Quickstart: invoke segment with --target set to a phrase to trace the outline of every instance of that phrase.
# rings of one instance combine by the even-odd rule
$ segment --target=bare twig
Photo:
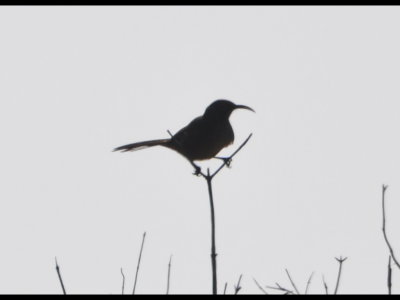
[[[168,129],[167,132],[170,136],[172,139],[173,135],[172,134]]]
[[[242,288],[240,284],[241,283],[242,275],[243,274],[241,274],[238,280],[238,282],[234,287],[234,294],[237,295]]]
[[[312,278],[314,274],[314,272],[312,272],[308,280],[305,291],[305,294],[308,294],[308,290],[311,283]]]
[[[62,278],[59,265],[58,266],[57,258],[55,258],[56,268],[56,269],[58,276],[63,292],[64,295],[66,295],[66,292],[64,284]]]
[[[200,175],[205,178],[207,183],[210,203],[211,215],[211,253],[212,275],[212,291],[213,295],[216,295],[218,290],[217,287],[217,264],[216,259],[217,255],[216,250],[215,225],[215,214],[213,197],[212,186],[212,180],[219,172],[224,167],[229,164],[232,159],[244,146],[248,141],[251,138],[252,134],[250,134],[247,139],[243,142],[235,152],[227,158],[224,159],[222,165],[213,173],[211,175],[208,167],[207,171],[207,175],[200,171],[195,173],[196,174]]]
[[[339,264],[339,268],[338,273],[336,285],[334,293],[335,295],[337,294],[340,282],[341,274],[342,270],[342,266],[343,262],[347,259],[347,257],[345,258],[339,257],[341,258],[336,258],[336,260],[337,260]]]
[[[226,282],[224,287],[224,291],[223,294],[226,295],[227,285],[229,283]]]
[[[300,294],[295,284],[290,275],[289,271],[286,269],[285,270],[287,275],[291,283],[291,284],[298,295],[299,294]]]
[[[389,254],[388,270],[388,276],[387,280],[388,290],[388,294],[391,295],[392,293],[392,276],[391,259],[392,258]]]
[[[125,281],[125,276],[123,272],[123,271],[122,267],[120,270],[122,277],[122,295],[124,295]]]
[[[300,294],[298,289],[291,277],[291,276],[288,270],[286,268],[285,271],[294,290],[291,290],[282,286],[278,283],[275,283],[276,286],[266,286],[266,288],[277,290],[284,292],[287,295],[293,295],[297,294],[298,295]]]
[[[141,247],[141,248],[138,260],[136,272],[135,277],[134,285],[132,294],[135,294],[136,287],[137,281],[140,265],[142,254],[144,244],[146,233],[145,231],[143,234],[142,242]]]
[[[400,269],[400,264],[397,259],[395,255],[392,247],[387,236],[386,231],[386,221],[385,202],[385,195],[386,189],[389,187],[386,185],[382,185],[382,208],[383,220],[382,229],[385,241],[389,249],[391,257],[398,268]]]
[[[276,284],[276,287],[272,286],[266,286],[266,288],[277,290],[285,292],[286,295],[293,295],[296,293],[291,290],[283,287],[278,283],[274,283]]]
[[[166,293],[167,295],[169,294],[170,282],[170,274],[171,268],[172,256],[171,254],[168,266],[168,270],[167,283],[167,289]]]
[[[264,294],[268,294],[265,290],[258,282],[254,277],[253,280],[257,286]]]
[[[322,275],[323,284],[324,286],[326,295],[330,294],[329,293],[328,290],[328,286],[325,280],[324,275]]]
[[[223,160],[223,162],[220,167],[217,168],[212,175],[207,174],[207,175],[202,172],[198,172],[200,173],[198,174],[207,179],[207,176],[211,176],[211,179],[218,174],[221,169],[229,164],[232,159],[247,143],[252,136],[252,134],[250,134],[246,139],[239,147],[236,151],[235,151],[228,157]]]

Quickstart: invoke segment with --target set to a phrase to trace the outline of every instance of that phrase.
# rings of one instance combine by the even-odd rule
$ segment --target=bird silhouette
[[[151,140],[133,143],[121,146],[114,149],[114,151],[128,152],[155,146],[162,146],[176,151],[188,159],[195,169],[195,174],[199,176],[201,168],[195,164],[194,161],[215,158],[225,159],[226,158],[216,157],[220,150],[232,144],[234,140],[234,133],[228,118],[235,109],[246,109],[254,112],[253,108],[243,105],[237,105],[228,100],[221,99],[215,101],[207,107],[203,115],[196,118],[170,138],[164,139]]]

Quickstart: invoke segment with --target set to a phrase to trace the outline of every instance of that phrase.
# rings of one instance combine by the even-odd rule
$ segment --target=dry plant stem
[[[171,266],[172,256],[171,254],[168,266],[168,270],[167,283],[167,289],[166,293],[167,295],[169,294],[170,284],[170,276]]]
[[[200,171],[198,174],[199,175],[206,179],[208,190],[210,203],[211,215],[211,253],[212,275],[212,291],[213,295],[216,295],[218,290],[217,287],[217,266],[216,259],[217,255],[216,251],[215,226],[215,214],[213,197],[212,186],[212,180],[219,172],[222,168],[226,166],[229,161],[243,148],[250,138],[251,138],[252,134],[251,133],[248,137],[239,147],[232,155],[225,159],[219,168],[218,168],[211,175],[209,169],[207,169],[207,175]]]
[[[336,258],[336,259],[339,263],[339,268],[337,280],[335,289],[334,294],[336,295],[338,291],[340,283],[341,274],[342,270],[342,266],[343,262],[348,258],[344,258],[340,257],[341,258]]]
[[[235,293],[233,294],[237,295],[241,289],[242,287],[240,285],[242,277],[242,274],[241,274],[238,280],[238,281],[237,285],[234,286],[235,290]]]
[[[226,281],[224,288],[224,294],[223,292],[224,296],[226,294],[227,286],[228,283]]]
[[[268,294],[265,290],[258,282],[254,277],[253,280],[257,286],[264,294]]]
[[[382,229],[385,241],[389,249],[391,257],[398,268],[400,269],[400,264],[397,259],[395,255],[392,247],[387,236],[386,231],[386,221],[385,202],[385,195],[386,189],[389,187],[386,185],[382,185],[382,208],[383,220]]]
[[[391,295],[392,293],[392,274],[391,261],[391,257],[389,254],[388,270],[388,276],[387,280],[388,290],[388,294]]]
[[[294,295],[295,293],[293,291],[283,287],[277,283],[275,283],[276,285],[276,287],[272,286],[266,286],[266,288],[277,290],[285,292],[286,295]]]
[[[146,233],[145,231],[143,234],[142,242],[141,247],[141,248],[138,260],[136,272],[135,277],[134,285],[132,294],[134,295],[135,293],[137,281],[140,265],[142,254],[144,244]]]
[[[323,284],[324,286],[326,295],[330,294],[329,293],[328,290],[328,286],[323,275],[322,276]]]
[[[123,271],[122,267],[120,270],[122,277],[123,281],[122,279],[122,295],[124,295],[125,281],[125,276],[123,272]]]
[[[276,287],[272,286],[266,286],[266,288],[277,290],[281,291],[285,293],[285,295],[298,295],[300,294],[295,284],[290,275],[289,271],[286,268],[285,270],[287,275],[293,288],[294,288],[294,291],[283,287],[278,283],[275,283]]]
[[[313,271],[309,278],[306,286],[305,292],[306,296],[308,294],[308,290],[311,283],[312,278],[314,274],[314,273]]]
[[[286,269],[285,270],[287,275],[293,287],[297,294],[300,294],[295,284],[290,275],[289,271]]]
[[[64,295],[66,295],[66,292],[64,284],[62,278],[60,271],[60,270],[59,266],[57,262],[57,258],[55,258],[56,268],[56,269],[58,276],[63,292]]]

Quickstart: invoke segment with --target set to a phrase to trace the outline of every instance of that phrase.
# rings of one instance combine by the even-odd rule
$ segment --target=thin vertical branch
[[[385,195],[386,189],[389,187],[386,185],[382,185],[382,212],[383,218],[382,229],[385,241],[389,249],[391,257],[398,268],[400,269],[400,264],[397,259],[395,255],[392,247],[387,236],[386,231],[386,221],[385,202]]]
[[[289,271],[286,269],[285,270],[287,275],[293,287],[297,294],[300,294],[299,291],[296,286],[290,275]]]
[[[124,295],[125,281],[125,276],[123,272],[123,271],[122,267],[120,270],[122,277],[123,281],[122,279],[122,295]]]
[[[62,278],[59,265],[58,266],[57,258],[55,258],[56,268],[56,269],[58,276],[63,292],[64,295],[66,295],[66,292],[64,284]]]
[[[135,277],[134,285],[132,294],[135,294],[136,287],[137,281],[140,265],[142,254],[144,244],[145,240],[146,232],[144,232],[143,235],[142,241],[141,248],[138,260],[136,272]]]
[[[391,259],[392,258],[389,254],[388,270],[388,276],[387,280],[388,290],[388,294],[391,295],[392,293],[392,276]]]
[[[223,294],[225,295],[226,294],[227,286],[228,283],[226,282],[224,287],[224,291]]]
[[[215,231],[215,215],[213,198],[212,185],[212,176],[210,176],[210,173],[208,168],[206,178],[208,189],[210,202],[211,216],[211,252],[212,274],[212,291],[213,295],[217,295],[217,268],[216,259],[217,255],[216,252]]]
[[[241,289],[242,288],[240,284],[241,283],[242,275],[243,274],[241,274],[238,280],[237,286],[236,284],[234,287],[235,291],[234,294],[237,295]]]
[[[308,280],[305,291],[305,294],[308,294],[308,290],[311,283],[312,278],[314,274],[314,272],[312,272]]]
[[[171,254],[168,266],[168,270],[167,283],[167,289],[166,293],[167,295],[169,294],[170,284],[170,276],[171,266],[172,256]]]
[[[336,259],[339,263],[339,267],[337,279],[336,285],[334,293],[336,295],[338,291],[340,283],[341,274],[342,270],[342,266],[343,262],[347,259],[347,257],[345,258],[339,257],[341,258],[336,258]]]

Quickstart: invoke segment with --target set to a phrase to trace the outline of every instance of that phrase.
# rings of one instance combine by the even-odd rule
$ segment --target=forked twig
[[[199,171],[194,174],[202,175],[201,176],[206,179],[208,190],[210,203],[211,217],[211,254],[212,276],[212,291],[213,295],[216,295],[218,290],[217,287],[217,264],[216,259],[217,255],[216,250],[215,225],[215,214],[213,197],[212,186],[212,180],[219,172],[224,167],[229,164],[232,159],[246,144],[249,140],[253,134],[250,134],[246,140],[241,144],[237,150],[232,153],[229,157],[224,159],[220,167],[218,168],[211,175],[209,169],[207,169],[207,174],[202,173],[204,172]]]
[[[386,221],[385,202],[385,195],[386,189],[389,187],[386,185],[382,185],[382,212],[383,218],[382,229],[385,241],[389,249],[391,257],[398,268],[400,269],[400,264],[397,259],[395,255],[392,247],[387,236],[386,231]]]
[[[275,286],[266,286],[266,288],[271,289],[272,289],[284,292],[285,295],[301,295],[297,287],[288,270],[286,268],[285,271],[293,288],[294,289],[291,289],[284,287],[278,283],[275,283]],[[315,272],[312,272],[308,279],[305,289],[304,295],[307,295],[312,281],[313,275],[314,277]],[[326,295],[328,295],[328,287],[325,281],[324,275],[322,275],[322,279],[325,290]],[[255,279],[253,278],[254,281],[261,291],[265,294],[267,294],[267,293]],[[342,259],[341,257],[341,261],[343,262],[347,258]],[[339,279],[340,277],[340,272],[339,274]]]
[[[336,285],[334,293],[336,295],[338,291],[340,282],[341,274],[342,270],[342,266],[343,262],[347,259],[347,257],[345,258],[339,257],[341,258],[336,258],[336,260],[337,260],[339,264],[339,268],[338,273]]]
[[[250,134],[243,143],[239,146],[237,150],[233,152],[230,156],[224,159],[222,164],[216,170],[215,172],[210,175],[208,173],[207,175],[202,172],[199,172],[199,176],[200,175],[206,179],[209,175],[211,178],[211,179],[221,171],[223,167],[227,166],[232,159],[247,143],[252,136],[252,134]]]
[[[282,286],[278,283],[275,283],[276,286],[266,286],[266,288],[277,290],[284,292],[287,295],[298,295],[300,294],[298,289],[291,277],[289,272],[286,268],[285,271],[294,290],[289,289]]]
[[[326,283],[324,275],[322,275],[323,284],[324,286],[326,295],[328,295],[329,294],[328,287],[327,283]]]
[[[56,269],[58,276],[63,292],[64,295],[66,295],[66,292],[64,284],[62,278],[59,265],[58,266],[57,258],[55,258],[56,268]]]
[[[274,283],[276,284],[276,287],[272,286],[266,286],[266,288],[277,290],[285,292],[286,295],[293,295],[296,293],[291,290],[283,287],[278,283]]]
[[[240,284],[241,283],[242,275],[243,274],[241,274],[238,280],[238,282],[234,287],[235,290],[234,293],[236,296],[242,288]]]
[[[138,260],[136,272],[135,277],[134,285],[132,294],[135,294],[136,287],[137,281],[140,265],[142,254],[144,244],[146,233],[145,231],[143,234],[142,242],[141,247],[141,248]]]

